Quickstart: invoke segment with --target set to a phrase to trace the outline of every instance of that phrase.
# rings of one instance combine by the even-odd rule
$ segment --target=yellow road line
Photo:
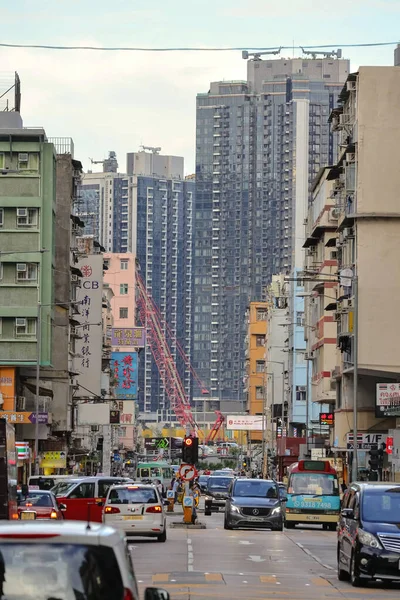
[[[169,574],[154,574],[152,577],[152,581],[153,583],[168,582],[169,580]]]
[[[263,583],[275,583],[277,582],[277,578],[272,576],[260,576],[259,578],[262,584]]]
[[[205,575],[205,579],[207,582],[218,581],[223,581],[223,578],[221,574],[219,573],[208,573],[206,574]]]
[[[333,587],[327,580],[321,577],[319,577],[311,579],[312,584],[319,587]]]

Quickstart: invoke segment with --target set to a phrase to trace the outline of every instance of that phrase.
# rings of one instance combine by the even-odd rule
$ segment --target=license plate
[[[23,520],[35,520],[36,518],[36,512],[32,511],[24,511],[20,513],[20,519]]]
[[[135,516],[131,515],[133,516],[124,516],[123,519],[126,520],[142,520],[143,517],[141,516]]]
[[[252,521],[262,521],[265,519],[262,517],[248,517],[247,520]]]
[[[319,515],[307,515],[306,518],[306,520],[313,521],[319,521],[320,519]]]

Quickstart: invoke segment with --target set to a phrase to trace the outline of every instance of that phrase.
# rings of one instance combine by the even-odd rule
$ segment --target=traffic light
[[[191,436],[185,436],[183,443],[182,450],[182,459],[184,463],[190,464],[194,464],[198,462],[198,438]]]
[[[380,466],[380,451],[376,445],[370,448],[369,455],[369,462],[370,472],[369,481],[378,481],[378,470]]]

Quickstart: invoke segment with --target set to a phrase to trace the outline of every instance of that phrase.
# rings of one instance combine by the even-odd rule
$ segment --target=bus
[[[17,500],[17,459],[15,443],[15,434],[14,427],[7,423],[5,419],[0,419],[0,520],[11,520],[18,519]]]
[[[340,496],[337,472],[331,465],[329,460],[301,460],[289,466],[287,497],[285,512],[285,526],[289,529],[300,523],[312,523],[321,524],[323,529],[335,530],[340,512]]]
[[[167,462],[161,461],[154,461],[150,462],[139,462],[137,466],[136,474],[136,478],[140,480],[149,479],[154,480],[158,479],[164,484],[168,485],[171,481],[174,473],[172,468]]]

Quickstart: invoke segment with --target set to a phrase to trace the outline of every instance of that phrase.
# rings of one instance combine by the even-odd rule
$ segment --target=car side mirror
[[[63,503],[59,503],[61,504],[58,504],[59,508],[61,511],[65,511],[67,510],[67,506]]]
[[[281,502],[287,502],[288,499],[287,496],[282,496],[281,498]]]
[[[102,500],[97,500],[96,503],[97,506],[102,507],[104,505],[104,501]]]
[[[341,516],[345,518],[354,519],[354,510],[351,508],[343,508],[341,512]]]
[[[145,593],[144,600],[170,600],[170,596],[168,592],[165,590],[158,588],[146,588]]]

